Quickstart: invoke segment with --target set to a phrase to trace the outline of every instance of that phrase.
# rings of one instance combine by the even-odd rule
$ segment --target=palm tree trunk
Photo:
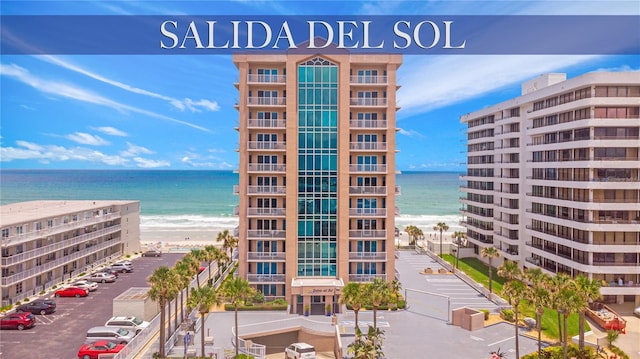
[[[204,325],[206,321],[207,312],[201,312],[202,323],[201,328],[201,355],[204,359],[205,357],[205,334]]]
[[[492,290],[492,261],[490,257],[489,260],[489,288],[490,296],[491,298]],[[490,297],[489,299],[491,299]]]
[[[377,306],[373,306],[373,325],[374,329],[377,328]]]
[[[516,302],[514,307],[515,321],[515,347],[516,359],[519,359],[519,317],[518,302]]]
[[[180,308],[181,306],[180,317],[180,322],[183,323],[184,321],[184,289],[182,289],[180,295],[181,301]]]
[[[440,241],[439,245],[440,253],[440,257],[442,257],[443,250],[442,243],[442,230],[440,230]]]
[[[456,249],[456,261],[455,266],[453,272],[454,274],[457,269],[458,269],[459,257],[460,246],[458,245]]]
[[[208,264],[208,277],[210,281],[212,279],[211,274],[211,267],[212,261],[209,261]],[[203,355],[204,357],[204,352]]]
[[[538,339],[537,337],[538,345],[538,358],[541,358],[541,313],[538,311],[536,311],[536,328],[538,332]]]
[[[235,349],[236,357],[238,357],[239,353],[239,338],[238,319],[238,306],[236,303],[235,308]]]
[[[174,310],[175,315],[174,320],[174,328],[178,329],[178,299],[177,295],[175,299]]]
[[[160,326],[160,332],[159,351],[160,357],[164,358],[165,357],[165,353],[164,351],[166,339],[164,329],[166,325],[165,309],[165,305],[164,300],[161,299],[159,304],[160,304],[161,309]]]
[[[168,315],[167,318],[167,337],[170,337],[171,335],[171,304],[170,300],[167,304]]]
[[[584,350],[584,336],[585,328],[584,324],[585,320],[585,314],[584,310],[580,310],[579,313],[579,347],[580,351]]]
[[[358,328],[358,318],[359,310],[354,310],[355,320],[355,328]]]
[[[560,342],[561,345],[564,341],[564,338],[562,334],[562,315],[560,310],[559,309],[557,313],[558,327],[558,334]]]
[[[563,353],[563,359],[567,359],[567,338],[566,334],[567,330],[567,325],[568,319],[567,321],[568,315],[563,315],[564,317],[564,321],[563,319],[564,325],[564,334]]]

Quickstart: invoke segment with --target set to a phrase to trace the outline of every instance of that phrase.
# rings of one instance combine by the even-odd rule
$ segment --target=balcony
[[[385,142],[351,142],[350,145],[350,150],[355,151],[387,151],[387,143]]]
[[[375,279],[377,278],[381,279],[386,280],[386,274],[349,274],[349,281],[360,282],[371,282]]]
[[[387,187],[379,186],[350,186],[349,189],[349,194],[360,195],[367,195],[365,194],[374,195],[386,195],[387,193]]]
[[[387,129],[387,121],[385,120],[351,120],[350,123],[350,128],[367,129]]]
[[[248,128],[252,128],[259,129],[263,128],[276,129],[286,129],[286,120],[268,119],[249,119],[247,123]]]
[[[387,235],[387,234],[386,230],[350,230],[349,233],[349,237],[353,239],[366,238],[373,238],[386,239]]]
[[[248,230],[247,235],[248,239],[286,239],[286,231],[282,230]]]
[[[386,261],[386,252],[349,252],[349,260],[354,261]]]
[[[59,250],[72,247],[102,236],[120,231],[122,225],[116,225],[83,234],[76,237],[58,242],[28,251],[2,258],[2,265],[7,266],[26,261],[34,258],[53,253]]]
[[[286,97],[249,97],[247,100],[247,106],[286,106]]]
[[[594,261],[592,266],[617,266],[632,267],[636,267],[640,264],[634,262],[634,263],[617,262],[603,261]]]
[[[271,83],[276,84],[286,84],[286,75],[276,75],[254,74],[247,74],[247,83],[252,83],[267,84]]]
[[[286,142],[278,141],[249,141],[248,144],[248,150],[285,150],[286,148]]]
[[[286,165],[284,164],[270,164],[250,163],[248,166],[248,171],[251,172],[275,172],[284,173],[286,170]]]
[[[382,76],[362,75],[357,76],[350,76],[350,85],[387,85],[387,76]]]
[[[349,215],[352,216],[380,216],[378,217],[386,216],[387,210],[384,208],[350,208],[349,211]]]
[[[72,221],[59,225],[17,235],[13,235],[8,237],[3,237],[3,246],[8,246],[35,239],[50,236],[72,230],[103,222],[114,220],[120,217],[120,212],[116,212],[89,218],[84,220]]]
[[[387,105],[387,99],[385,98],[351,98],[350,101],[350,105],[354,107],[386,107]]]
[[[282,274],[248,274],[247,276],[247,280],[251,283],[264,283],[266,282],[271,283],[278,282],[284,284],[286,280],[286,275]]]
[[[284,252],[248,252],[248,260],[253,261],[284,261],[286,258],[286,253]]]
[[[247,211],[247,215],[250,216],[263,216],[267,217],[271,216],[282,217],[286,215],[286,209],[284,208],[248,208]]]
[[[357,173],[363,173],[367,172],[376,173],[387,173],[387,166],[385,165],[369,164],[360,164],[356,165],[350,165],[349,168],[350,172]]]

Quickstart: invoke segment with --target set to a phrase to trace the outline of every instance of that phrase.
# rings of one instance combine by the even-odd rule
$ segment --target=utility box
[[[452,310],[452,324],[463,328],[467,330],[472,331],[484,328],[484,313],[474,309],[466,307],[463,307]]]
[[[150,299],[148,295],[149,287],[132,287],[127,290],[118,296],[113,301],[113,316],[134,316],[146,321],[151,321],[159,312],[159,308],[156,302]]]

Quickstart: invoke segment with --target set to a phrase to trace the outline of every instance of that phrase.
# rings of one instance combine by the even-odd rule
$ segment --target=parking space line
[[[511,340],[515,338],[515,336],[512,336],[512,337],[501,340],[487,345],[490,346],[491,346],[499,344],[506,341]]]

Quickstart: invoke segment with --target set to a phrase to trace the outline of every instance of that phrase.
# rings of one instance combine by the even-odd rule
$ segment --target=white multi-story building
[[[604,281],[601,293],[610,301],[640,303],[640,72],[594,72],[567,80],[565,74],[548,74],[524,83],[521,96],[463,116],[461,122],[467,124],[468,166],[461,203],[467,235],[478,256],[483,247],[493,246],[500,250],[501,258],[517,261],[524,267],[539,267],[552,274],[562,272],[575,276],[581,274]]]
[[[303,306],[317,312],[328,306],[333,313],[340,308],[337,304],[343,285],[350,281],[369,282],[375,278],[394,279],[395,197],[399,190],[395,187],[396,72],[402,61],[402,55],[349,54],[345,52],[325,55],[290,52],[286,54],[235,54],[233,60],[239,71],[239,80],[236,86],[239,92],[239,183],[234,192],[240,196],[236,213],[240,218],[237,234],[239,238],[239,275],[266,296],[285,298],[291,303],[293,312],[302,313]]]
[[[139,201],[72,201],[52,200],[14,203],[0,206],[1,250],[1,268],[2,272],[1,287],[3,305],[15,302],[23,298],[37,293],[63,280],[124,254],[140,251],[140,238]]]

